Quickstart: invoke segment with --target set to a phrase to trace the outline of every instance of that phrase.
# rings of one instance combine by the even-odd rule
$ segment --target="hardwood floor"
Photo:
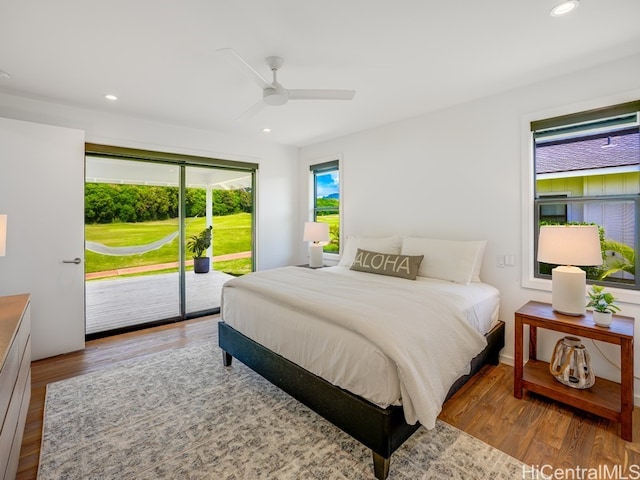
[[[619,437],[620,429],[619,425],[527,393],[521,401],[513,397],[513,367],[501,364],[486,367],[446,403],[440,417],[444,421],[505,452],[529,465],[539,466],[548,465],[561,469],[592,468],[622,468],[616,476],[597,478],[617,478],[625,472],[640,474],[640,408],[634,411],[634,443],[626,442]],[[214,326],[218,315],[87,342],[86,350],[32,362],[32,394],[21,452],[17,479],[36,479],[41,438],[46,384],[86,373],[108,369],[116,362],[195,343],[217,344]],[[627,478],[640,478],[637,474]],[[563,478],[591,478],[587,477],[570,477]]]
[[[561,470],[559,478],[596,478],[601,479],[640,478],[640,409],[634,409],[633,443],[624,441],[620,436],[620,424],[609,421],[527,392],[521,401],[513,397],[513,367],[501,364],[496,367],[486,367],[445,404],[440,416],[443,421],[455,426],[529,465],[540,466],[544,474],[550,472],[545,464]],[[600,469],[598,476],[578,476],[577,468]],[[617,473],[609,477],[605,470]]]

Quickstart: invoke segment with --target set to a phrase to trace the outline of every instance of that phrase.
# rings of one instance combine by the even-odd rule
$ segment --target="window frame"
[[[522,199],[521,203],[522,217],[522,265],[521,277],[522,287],[546,291],[551,291],[550,277],[546,278],[536,276],[538,267],[535,255],[537,244],[537,230],[538,204],[536,196],[535,141],[533,133],[535,129],[555,128],[564,125],[594,121],[608,117],[617,116],[640,111],[640,103],[636,93],[631,101],[615,104],[621,98],[617,98],[612,102],[602,101],[586,103],[579,106],[565,106],[549,111],[526,114],[521,116],[521,156],[522,166],[521,185]],[[620,301],[640,305],[640,290],[621,287],[618,283],[610,283],[607,287]],[[625,201],[634,200],[636,204],[635,220],[637,226],[640,219],[640,195],[629,194],[628,196],[623,196]],[[597,200],[601,197],[566,197],[571,202]],[[616,197],[620,199],[620,195],[611,195],[611,201]],[[640,238],[636,238],[636,249],[640,242]],[[544,200],[546,196],[540,196]]]
[[[317,199],[317,183],[316,178],[318,174],[328,173],[332,171],[339,171],[339,204],[338,208],[339,226],[339,232],[343,232],[343,164],[341,156],[336,156],[311,161],[309,165],[309,201],[310,207],[306,221],[311,221],[316,222],[318,211],[335,211],[335,208],[325,207],[318,207],[316,203]],[[330,261],[337,261],[342,252],[344,242],[340,236],[338,252],[329,252],[323,251],[323,256]]]

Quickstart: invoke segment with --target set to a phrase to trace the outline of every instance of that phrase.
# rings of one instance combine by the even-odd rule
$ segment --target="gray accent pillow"
[[[398,277],[415,280],[418,273],[419,267],[425,255],[408,256],[410,255],[399,255],[369,251],[358,248],[355,258],[350,268],[352,270]]]

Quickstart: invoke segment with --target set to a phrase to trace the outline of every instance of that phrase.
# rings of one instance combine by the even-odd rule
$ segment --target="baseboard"
[[[514,360],[513,356],[509,355],[506,355],[501,353],[499,359],[501,364],[502,363],[503,363],[512,367],[514,366]]]

